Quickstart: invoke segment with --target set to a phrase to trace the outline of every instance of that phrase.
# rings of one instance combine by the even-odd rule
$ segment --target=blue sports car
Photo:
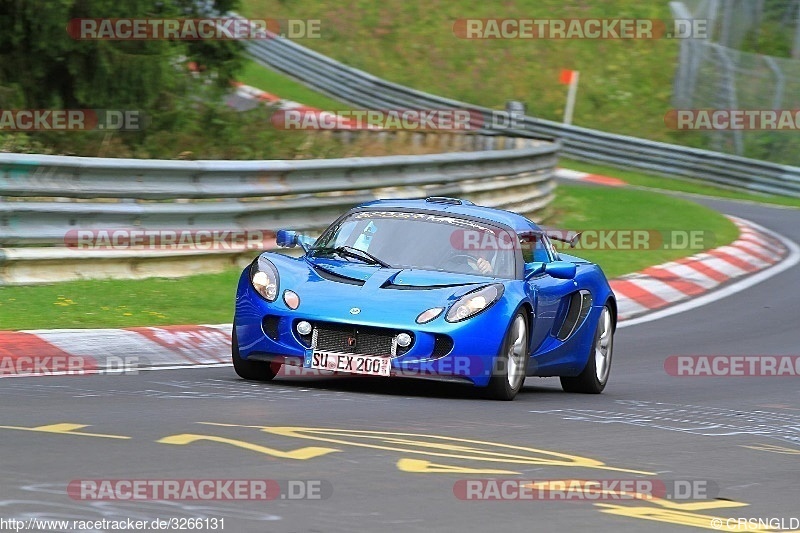
[[[522,387],[526,376],[559,376],[564,391],[600,394],[609,376],[617,314],[616,299],[598,265],[556,251],[546,230],[520,215],[451,198],[433,197],[422,200],[380,200],[357,206],[338,218],[315,240],[291,230],[277,232],[277,245],[287,248],[302,247],[301,258],[272,252],[261,253],[243,272],[238,285],[232,340],[232,361],[238,376],[251,380],[272,380],[284,365],[301,366],[323,374],[335,372],[371,376],[403,376],[466,382],[483,389],[490,398],[512,400]]]

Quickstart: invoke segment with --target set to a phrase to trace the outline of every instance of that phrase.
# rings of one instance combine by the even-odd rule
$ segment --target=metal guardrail
[[[668,176],[680,176],[751,191],[800,197],[800,167],[790,166],[733,156],[727,154],[613,134],[526,116],[520,119],[521,127],[514,130],[492,127],[493,110],[430,94],[387,81],[324,56],[287,39],[277,37],[272,39],[253,41],[247,47],[254,60],[288,75],[338,100],[364,108],[381,109],[430,109],[449,108],[468,109],[480,113],[484,119],[479,125],[484,133],[522,137],[559,139],[563,142],[562,152],[576,159],[644,170]]]
[[[525,213],[536,219],[552,198],[558,143],[491,138],[489,143],[517,148],[425,155],[351,158],[323,160],[230,161],[170,161],[90,158],[0,153],[0,284],[43,282],[98,276],[141,277],[152,275],[180,275],[235,263],[240,255],[251,260],[255,250],[196,250],[174,253],[158,250],[84,250],[66,246],[70,230],[185,230],[213,228],[220,231],[274,231],[284,226],[306,231],[321,229],[348,207],[382,197],[462,196],[483,204]]]

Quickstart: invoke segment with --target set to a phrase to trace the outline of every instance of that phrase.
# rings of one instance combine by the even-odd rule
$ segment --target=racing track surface
[[[618,330],[610,385],[600,397],[562,393],[557,379],[530,378],[515,402],[492,402],[474,398],[470,389],[430,382],[391,382],[351,379],[253,384],[238,380],[230,367],[144,372],[137,375],[0,379],[0,471],[0,517],[60,517],[74,519],[200,517],[224,518],[225,531],[281,532],[432,531],[686,531],[711,525],[711,518],[783,518],[787,527],[800,515],[800,394],[797,377],[747,378],[669,377],[663,368],[665,357],[676,354],[792,355],[800,352],[800,331],[796,326],[800,266],[727,298],[687,312]],[[64,493],[70,479],[232,479],[317,480],[329,483],[333,493],[323,500],[105,502],[73,500]],[[492,477],[545,480],[600,479],[706,480],[719,486],[719,500],[687,501],[461,501],[453,495],[456,481]],[[800,210],[780,209],[723,201],[701,200],[714,208],[755,222],[800,243]],[[75,431],[125,437],[86,436],[14,429],[66,423],[89,426]],[[598,462],[627,471],[599,469]]]

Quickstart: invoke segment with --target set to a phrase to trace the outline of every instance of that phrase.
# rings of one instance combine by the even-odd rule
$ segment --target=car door
[[[575,286],[574,280],[557,279],[544,272],[527,279],[528,289],[535,306],[535,314],[533,328],[531,334],[531,347],[533,351],[537,350],[553,331],[555,322],[560,314],[562,303],[566,295],[572,292]],[[559,259],[556,252],[546,235],[536,232],[523,237],[523,257],[526,263],[548,263]]]

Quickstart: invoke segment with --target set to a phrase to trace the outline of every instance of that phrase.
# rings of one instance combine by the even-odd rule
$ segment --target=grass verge
[[[644,230],[648,232],[648,245],[642,249],[621,249],[624,242],[613,240],[611,244],[619,249],[612,249],[604,243],[603,249],[592,249],[597,239],[587,240],[574,249],[559,248],[565,252],[579,256],[599,264],[609,278],[637,271],[653,265],[695,254],[704,250],[728,244],[737,238],[738,230],[730,220],[713,210],[690,201],[642,190],[571,185],[559,185],[553,205],[555,225],[564,229],[583,230]],[[693,233],[703,236],[698,241],[702,248],[689,248],[682,246],[684,235]]]
[[[140,280],[86,280],[43,285],[0,287],[0,329],[28,329],[124,327],[181,324],[226,323],[232,320],[235,292],[240,269],[232,269],[221,273],[196,275],[182,278],[152,278]]]
[[[45,285],[0,287],[0,329],[89,328],[181,324],[224,323],[232,320],[234,295],[240,270],[234,269],[220,273],[199,275],[176,279],[155,278],[142,280],[88,280]],[[714,242],[706,241],[711,247],[730,243],[738,235],[735,226],[720,214],[692,202],[646,191],[627,189],[560,185],[553,206],[555,224],[568,229],[642,229],[668,232],[672,230],[684,231],[701,230],[714,236]],[[693,253],[700,250],[663,249],[647,250],[593,250],[577,249],[570,252],[599,263],[610,278]]]
[[[243,83],[274,94],[280,98],[295,101],[310,107],[326,110],[348,110],[352,107],[330,98],[286,76],[265,67],[252,60],[247,62],[238,79]]]
[[[794,207],[800,207],[800,198],[747,192],[729,189],[712,185],[699,181],[676,177],[674,178],[647,174],[634,170],[624,170],[614,167],[561,158],[558,165],[570,169],[619,178],[634,186],[652,189],[673,191],[739,200]]]

